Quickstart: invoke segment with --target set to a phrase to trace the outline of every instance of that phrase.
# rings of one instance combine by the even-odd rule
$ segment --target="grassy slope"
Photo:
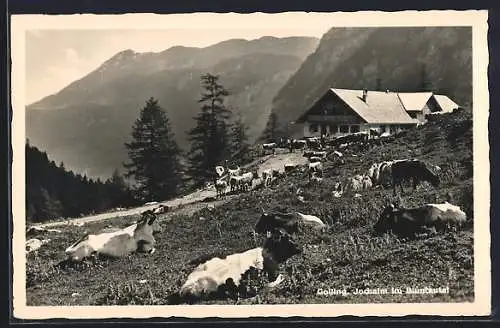
[[[289,177],[270,189],[250,192],[217,207],[213,211],[203,208],[194,213],[171,214],[161,220],[163,231],[157,234],[157,252],[152,255],[135,254],[119,260],[100,260],[94,265],[71,269],[54,269],[53,264],[63,258],[63,249],[81,235],[85,229],[95,231],[109,224],[124,226],[134,218],[122,218],[81,227],[66,228],[64,233],[50,236],[53,242],[41,250],[37,258],[30,255],[27,267],[27,297],[29,305],[166,304],[168,295],[177,290],[194,266],[187,263],[192,259],[205,254],[228,254],[245,250],[254,246],[251,232],[261,212],[261,207],[268,209],[294,210],[317,215],[330,225],[326,233],[304,232],[297,237],[304,247],[304,253],[291,259],[281,267],[287,273],[285,281],[274,290],[261,289],[258,297],[241,303],[309,303],[424,302],[472,301],[474,296],[473,275],[473,237],[472,224],[461,231],[419,236],[412,240],[399,239],[392,235],[376,237],[372,234],[372,227],[378,218],[382,207],[392,198],[392,190],[374,189],[364,191],[359,199],[350,197],[334,198],[331,193],[333,184],[341,178],[364,172],[374,162],[386,159],[417,157],[442,167],[442,186],[436,190],[424,183],[414,192],[407,189],[401,200],[404,205],[411,206],[431,201],[442,201],[447,193],[451,193],[453,203],[462,206],[471,220],[473,216],[472,187],[472,121],[464,112],[443,117],[439,124],[431,122],[396,139],[364,151],[353,149],[354,155],[347,151],[344,165],[327,164],[324,181],[318,185],[309,185],[303,177]],[[369,288],[444,287],[448,285],[450,292],[444,295],[419,295],[317,296],[317,288]],[[203,303],[232,304],[231,300],[203,301]],[[306,202],[297,201],[296,192],[300,187]],[[262,282],[255,282],[258,288]]]

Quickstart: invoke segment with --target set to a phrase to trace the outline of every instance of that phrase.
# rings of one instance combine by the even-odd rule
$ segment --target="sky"
[[[56,93],[72,82],[85,76],[115,54],[126,49],[131,49],[137,52],[159,52],[176,45],[196,47],[205,47],[231,38],[255,39],[265,36],[285,37],[292,36],[311,36],[320,38],[330,28],[328,24],[320,25],[316,24],[313,28],[274,28],[270,27],[258,28],[220,28],[202,29],[192,28],[186,29],[140,30],[128,30],[118,29],[98,30],[94,29],[82,30],[27,30],[25,35],[26,85],[26,103],[30,104],[46,96]]]

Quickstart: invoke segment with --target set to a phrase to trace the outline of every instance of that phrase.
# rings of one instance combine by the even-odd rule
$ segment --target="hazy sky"
[[[286,37],[291,36],[313,36],[319,38],[330,28],[326,22],[323,27],[314,23],[314,27],[297,29],[275,28],[246,28],[240,29],[226,28],[196,29],[128,30],[119,29],[108,30],[28,30],[26,34],[26,102],[29,104],[46,96],[57,92],[73,81],[83,77],[118,52],[127,49],[131,49],[138,52],[159,52],[176,45],[203,47],[232,38],[254,39],[264,36]]]

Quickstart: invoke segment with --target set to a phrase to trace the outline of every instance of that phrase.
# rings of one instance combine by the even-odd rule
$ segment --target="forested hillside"
[[[65,168],[63,163],[57,164],[48,158],[47,153],[41,151],[27,142],[25,147],[26,155],[26,214],[28,222],[40,222],[64,217],[77,217],[83,214],[98,213],[112,208],[136,205],[131,193],[121,176],[116,171],[111,178],[105,181],[89,179],[86,175],[75,174]]]

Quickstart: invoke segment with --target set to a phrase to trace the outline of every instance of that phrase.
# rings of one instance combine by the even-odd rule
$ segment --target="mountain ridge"
[[[271,109],[270,104],[275,94],[300,65],[305,57],[315,49],[319,39],[308,37],[289,38],[264,38],[248,41],[227,40],[205,48],[174,47],[155,53],[137,53],[130,49],[119,52],[105,61],[97,68],[84,77],[73,82],[59,92],[27,106],[27,136],[32,144],[49,153],[57,162],[62,161],[71,169],[93,176],[107,177],[127,159],[123,144],[128,140],[134,120],[149,97],[157,98],[171,120],[178,144],[185,150],[188,146],[185,134],[194,122],[193,118],[199,110],[198,100],[201,89],[199,77],[205,73],[221,74],[221,82],[232,94],[228,99],[228,104],[236,113],[243,114],[243,121],[249,126],[250,139],[255,140],[264,128]]]

